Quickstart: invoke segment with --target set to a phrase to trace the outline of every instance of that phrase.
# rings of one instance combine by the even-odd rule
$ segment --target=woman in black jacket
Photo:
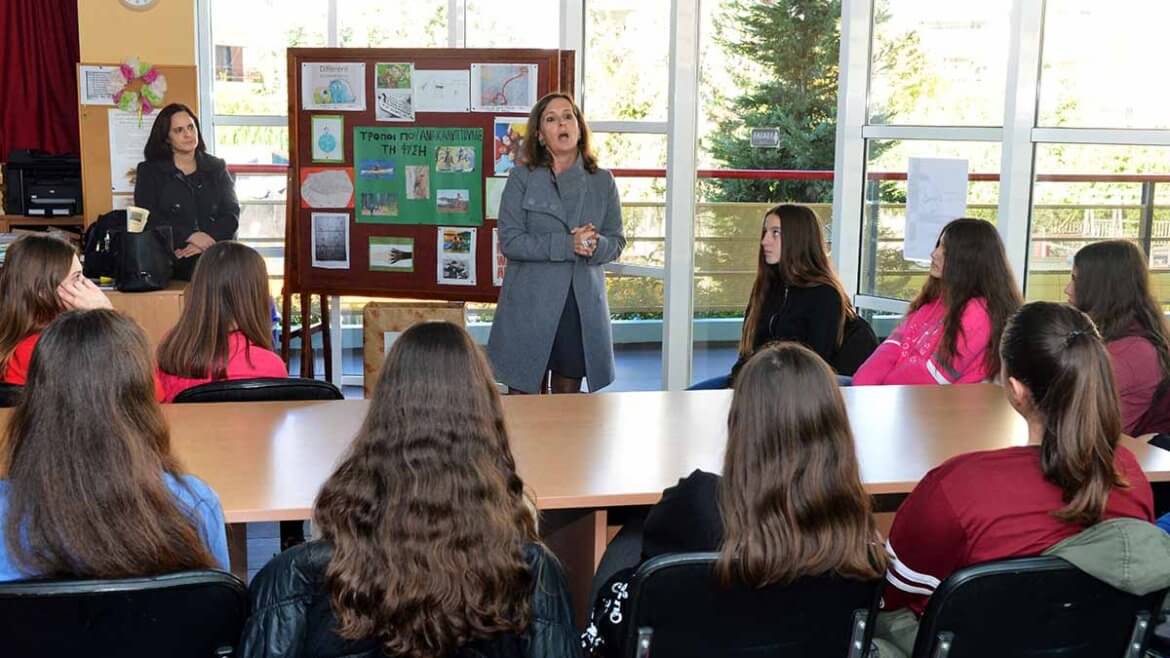
[[[396,341],[383,366],[365,422],[343,460],[317,496],[314,516],[323,538],[290,549],[264,567],[251,584],[252,614],[244,630],[241,655],[248,658],[369,656],[566,658],[580,654],[564,577],[555,560],[538,541],[535,510],[516,471],[504,426],[501,403],[487,362],[468,334],[454,324],[434,322],[414,325]]]
[[[217,241],[232,239],[238,227],[240,208],[234,189],[234,184],[223,160],[208,154],[197,119],[186,105],[172,103],[161,110],[154,123],[144,151],[145,162],[138,164],[134,199],[135,205],[150,210],[148,227],[171,226],[176,259],[174,278],[189,280],[199,255]]]

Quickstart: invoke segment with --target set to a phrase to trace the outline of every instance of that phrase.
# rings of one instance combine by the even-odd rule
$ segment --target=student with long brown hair
[[[944,226],[932,253],[929,276],[902,323],[859,369],[853,379],[853,385],[899,384],[951,384],[974,383],[996,379],[1000,368],[999,342],[1007,318],[1022,304],[1022,297],[1010,268],[1002,242],[994,225],[982,219],[959,218]]]
[[[1036,302],[1023,306],[1007,323],[1001,346],[1004,390],[1011,405],[1027,421],[1029,445],[964,454],[928,472],[898,509],[886,546],[891,561],[883,604],[888,611],[903,608],[921,616],[933,591],[953,572],[968,565],[1012,557],[1037,555],[1104,519],[1125,518],[1153,521],[1154,502],[1151,487],[1133,454],[1119,444],[1122,431],[1108,353],[1094,325],[1084,313],[1064,304]],[[907,637],[902,649],[908,649],[914,638]]]
[[[790,342],[759,349],[737,376],[728,419],[728,441],[721,476],[697,470],[666,491],[646,516],[641,544],[641,561],[672,552],[720,551],[716,572],[723,581],[759,587],[810,577],[874,580],[882,576],[886,564],[868,495],[862,487],[852,434],[836,378],[827,364],[808,348]],[[582,643],[593,656],[624,656],[624,592],[636,565],[614,571],[599,591]],[[800,394],[777,396],[777,390],[794,390]]]
[[[235,240],[216,243],[203,252],[185,294],[183,311],[176,326],[163,340],[158,349],[159,380],[164,391],[163,402],[171,402],[182,390],[213,381],[288,376],[286,365],[273,351],[267,272],[263,259],[255,250]]]
[[[21,385],[25,383],[30,359],[42,331],[58,314],[69,309],[110,308],[110,301],[94,284],[83,276],[81,264],[73,247],[62,239],[46,234],[29,234],[14,241],[7,250],[5,267],[0,268],[0,382]]]
[[[818,218],[809,207],[792,204],[780,204],[769,209],[764,215],[757,261],[757,272],[746,310],[738,351],[740,355],[729,376],[717,377],[695,384],[692,390],[728,388],[743,364],[763,345],[776,341],[794,341],[805,345],[831,364],[843,340],[847,321],[856,315],[843,286],[831,267]]]
[[[1170,334],[1160,306],[1151,291],[1146,257],[1137,245],[1127,240],[1110,240],[1091,244],[1079,250],[1074,258],[1072,275],[1065,291],[1069,302],[1090,316],[1100,332],[1109,352],[1120,399],[1123,431],[1129,434],[1143,434],[1142,420],[1150,406],[1159,385],[1170,373]]]
[[[118,578],[147,576],[190,569],[229,568],[224,521],[218,497],[203,481],[185,473],[170,449],[169,431],[155,395],[152,361],[144,333],[133,321],[115,311],[101,310],[64,312],[45,329],[32,356],[25,393],[8,421],[2,459],[8,466],[7,480],[0,480],[0,520],[5,540],[0,548],[0,581],[30,578]]]
[[[396,340],[382,368],[365,422],[341,462],[318,495],[313,514],[322,539],[291,548],[270,562],[252,582],[253,615],[244,630],[243,657],[401,656],[415,658],[458,656],[574,656],[578,651],[567,592],[558,564],[538,542],[534,507],[527,498],[509,446],[500,400],[488,363],[466,331],[450,323],[415,324]]]

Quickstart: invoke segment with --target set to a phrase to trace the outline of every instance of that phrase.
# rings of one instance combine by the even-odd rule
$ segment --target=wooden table
[[[56,227],[82,229],[85,219],[81,216],[65,216],[43,217],[39,216],[33,217],[18,215],[0,215],[0,233],[10,232],[14,228],[43,228]]]
[[[156,291],[136,293],[126,293],[113,290],[104,290],[105,294],[109,297],[114,308],[130,316],[144,329],[152,350],[156,348],[163,338],[177,323],[183,309],[183,298],[187,282],[183,281],[174,281],[165,289]]]

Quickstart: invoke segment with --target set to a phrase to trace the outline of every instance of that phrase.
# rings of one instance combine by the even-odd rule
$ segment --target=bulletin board
[[[286,228],[285,294],[349,295],[466,302],[495,302],[498,297],[503,261],[498,255],[495,209],[531,105],[548,91],[573,89],[574,53],[570,51],[519,49],[339,49],[295,48],[288,49],[290,157]]]

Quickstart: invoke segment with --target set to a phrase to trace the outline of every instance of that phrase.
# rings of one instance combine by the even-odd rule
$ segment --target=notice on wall
[[[965,215],[966,210],[968,175],[968,161],[964,159],[920,158],[910,158],[908,165],[908,183],[904,248],[904,259],[923,261],[929,260],[943,226],[949,222]]]
[[[122,86],[122,79],[119,73],[119,67],[113,66],[80,65],[78,79],[79,87],[79,103],[85,105],[115,105],[114,96]]]
[[[126,112],[112,108],[108,112],[109,150],[112,193],[133,193],[135,185],[138,164],[144,160],[144,149],[153,124],[153,117],[147,116],[140,118],[137,112]]]
[[[482,158],[483,128],[427,128],[359,127],[354,129],[354,146],[357,222],[364,223],[476,226],[483,223],[483,193]]]

